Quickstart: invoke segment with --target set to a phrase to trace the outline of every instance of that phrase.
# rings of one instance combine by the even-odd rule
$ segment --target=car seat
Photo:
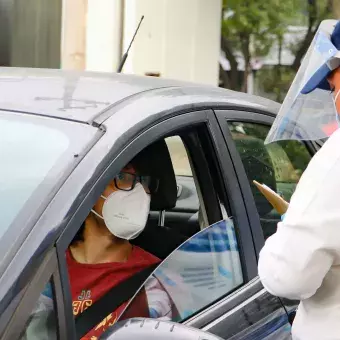
[[[172,229],[166,227],[162,217],[165,210],[169,210],[175,207],[177,199],[177,186],[176,179],[171,160],[167,145],[163,139],[150,145],[137,155],[132,162],[141,174],[148,175],[159,179],[159,183],[157,192],[151,195],[150,211],[158,211],[160,215],[159,224],[148,223],[142,233],[135,239],[130,242],[134,244],[162,259],[166,258],[170,253],[185,241],[187,237]]]

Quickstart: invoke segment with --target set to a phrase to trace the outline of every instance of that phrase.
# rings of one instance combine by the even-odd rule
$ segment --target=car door
[[[206,164],[211,167],[216,166],[215,170],[211,170],[210,176],[214,178],[215,185],[210,187],[210,194],[216,192],[221,206],[221,210],[224,214],[221,222],[204,228],[183,244],[164,261],[156,271],[154,275],[165,289],[175,307],[171,311],[169,318],[173,321],[182,322],[191,326],[209,331],[226,339],[254,339],[258,338],[287,339],[291,336],[287,313],[278,298],[268,295],[257,278],[256,258],[252,236],[248,234],[248,219],[244,219],[246,214],[239,184],[229,152],[215,116],[210,114],[206,136],[200,135],[200,142],[193,145],[187,145],[189,153],[198,150],[206,155]],[[218,243],[215,235],[220,233],[221,224],[226,230],[231,232],[220,237],[222,242],[229,245],[236,244],[235,249],[231,247],[224,252],[217,253]],[[237,284],[222,285],[226,282],[220,275],[220,269],[225,269],[230,281],[234,280]],[[238,280],[239,275],[237,269],[244,264],[247,268],[242,280]],[[209,250],[209,256],[202,254],[203,243]],[[209,275],[207,268],[220,268],[215,273]],[[202,192],[202,200],[210,200],[206,193]],[[240,257],[240,262],[234,258],[235,254]],[[133,307],[134,299],[126,311]],[[203,184],[198,177],[198,185]],[[152,284],[146,282],[145,287]],[[124,313],[120,320],[124,319]],[[232,236],[235,231],[235,238]],[[220,292],[217,287],[221,287]]]

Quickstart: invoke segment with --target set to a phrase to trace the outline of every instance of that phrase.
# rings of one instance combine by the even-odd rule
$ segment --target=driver
[[[75,317],[88,308],[115,286],[147,267],[160,262],[158,258],[142,249],[130,243],[129,240],[137,237],[145,227],[149,213],[150,205],[150,177],[140,175],[137,171],[137,167],[130,163],[109,183],[89,214],[66,252],[66,256],[72,297],[73,313]],[[151,275],[144,287],[137,295],[138,303],[134,303],[128,312],[128,317],[147,317],[171,319],[171,303],[170,299],[156,278]],[[53,325],[53,304],[51,288],[48,284],[40,297],[36,308],[32,315],[31,322],[22,339],[34,337],[53,339],[55,335],[55,329]],[[82,339],[97,339],[110,326],[115,323],[127,305],[128,300],[111,313],[86,335]]]
[[[131,244],[129,240],[137,237],[143,230],[146,224],[150,207],[150,177],[138,174],[134,165],[128,164],[107,186],[101,196],[96,203],[67,251],[66,256],[70,280],[74,315],[81,313],[112,288],[148,266],[161,262],[158,258],[138,247]],[[137,304],[140,309],[133,311],[131,317],[135,316],[156,317],[170,317],[171,305],[169,297],[161,287],[156,278],[153,278],[139,296],[141,303]],[[94,329],[88,333],[84,339],[93,339],[97,337],[115,322],[126,306],[127,302],[110,314]],[[144,294],[144,298],[140,296]]]

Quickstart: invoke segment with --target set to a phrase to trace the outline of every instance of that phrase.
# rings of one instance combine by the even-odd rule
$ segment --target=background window
[[[310,154],[304,143],[297,141],[281,141],[265,145],[264,141],[270,129],[269,126],[254,123],[234,122],[228,122],[229,127],[237,149],[239,153],[251,186],[256,205],[259,213],[265,238],[276,232],[277,223],[280,219],[279,215],[271,206],[264,197],[253,184],[253,179],[270,187],[282,196],[285,200],[289,202],[299,180],[302,174],[306,168],[311,158]]]
[[[168,147],[174,169],[174,171],[176,176],[191,176],[192,178],[192,172],[191,168],[186,149],[180,137],[178,136],[173,136],[165,139],[166,142]]]
[[[186,148],[180,136],[177,135],[165,138],[166,143],[169,151],[173,168],[175,173],[177,185],[177,198],[176,207],[165,214],[165,225],[174,229],[189,237],[195,234],[200,228],[201,223],[203,226],[202,213],[199,213],[201,204],[197,189],[198,183],[193,173]]]

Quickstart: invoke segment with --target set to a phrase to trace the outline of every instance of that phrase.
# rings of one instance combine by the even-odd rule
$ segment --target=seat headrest
[[[177,186],[176,179],[168,148],[164,140],[160,140],[150,145],[141,151],[131,162],[136,168],[139,173],[143,175],[149,175],[159,179],[159,184],[157,192],[152,195],[150,209],[156,211],[171,209],[175,207],[177,199]]]
[[[235,139],[235,143],[239,152],[248,178],[260,217],[272,211],[272,207],[268,201],[256,187],[253,183],[253,179],[268,186],[273,190],[276,191],[276,182],[275,173],[271,158],[262,139],[250,138],[252,139],[241,138],[243,139]]]

